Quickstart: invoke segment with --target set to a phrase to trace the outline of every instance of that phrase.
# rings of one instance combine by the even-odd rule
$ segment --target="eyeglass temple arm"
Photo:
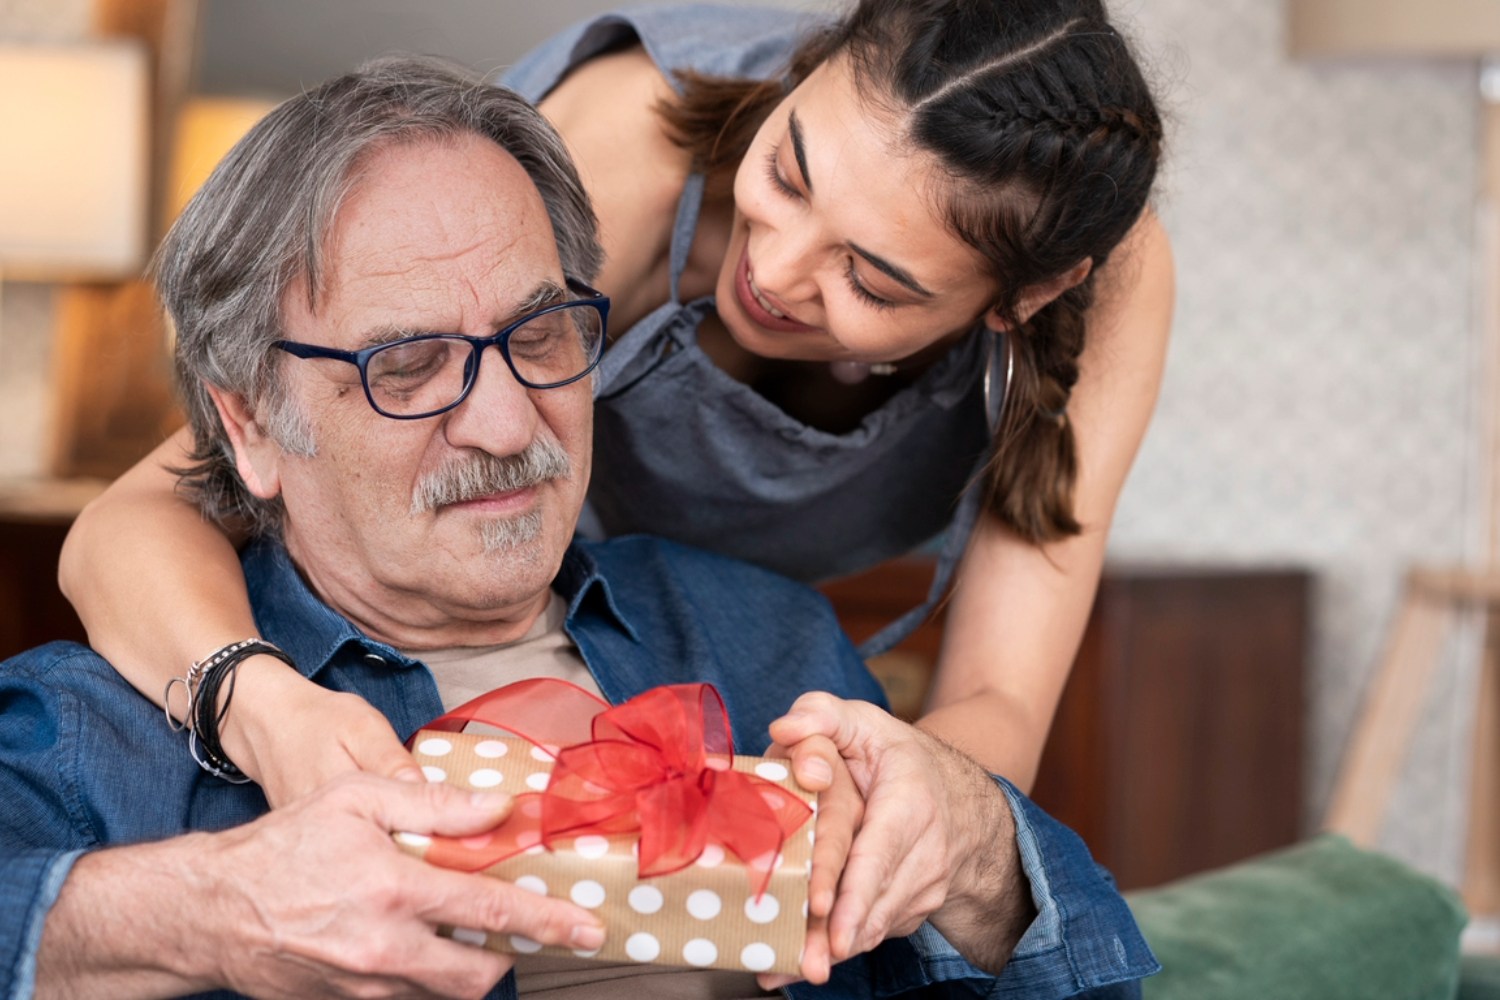
[[[300,358],[328,358],[346,361],[357,364],[358,360],[356,352],[335,349],[289,341],[276,341],[274,346]]]

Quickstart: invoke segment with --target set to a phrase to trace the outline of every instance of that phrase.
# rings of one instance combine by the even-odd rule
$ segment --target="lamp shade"
[[[145,48],[128,41],[69,45],[0,44],[0,270],[8,277],[47,280],[127,278],[140,270],[146,245],[149,158],[149,68]]]
[[[1397,56],[1474,58],[1500,53],[1500,0],[1288,0],[1288,40],[1291,53],[1301,56]]]

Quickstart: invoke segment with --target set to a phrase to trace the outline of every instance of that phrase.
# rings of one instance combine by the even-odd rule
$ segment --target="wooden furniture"
[[[1180,570],[1115,567],[1106,570],[1071,678],[1061,700],[1033,794],[1038,803],[1081,834],[1093,853],[1126,888],[1154,885],[1292,843],[1301,835],[1303,684],[1310,580],[1305,572]],[[920,600],[931,574],[931,564],[902,560],[824,588],[856,640]],[[926,675],[941,640],[941,614],[886,658],[870,663],[885,684],[894,672],[903,695],[914,684],[925,690]]]
[[[53,640],[86,641],[84,629],[57,585],[57,561],[64,537],[77,512],[106,486],[98,480],[0,482],[0,661]]]

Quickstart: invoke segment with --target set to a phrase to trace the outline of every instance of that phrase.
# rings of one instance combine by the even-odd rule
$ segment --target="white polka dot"
[[[718,915],[722,905],[719,896],[713,891],[706,889],[701,889],[695,891],[688,896],[686,903],[687,911],[694,917],[700,920],[710,920]]]
[[[596,881],[590,880],[581,880],[573,885],[570,891],[570,899],[579,906],[590,909],[596,908],[604,902],[606,895],[604,887]]]
[[[545,772],[534,772],[525,779],[527,786],[537,791],[544,791],[548,786],[550,782],[550,774]]]
[[[631,849],[632,856],[638,858],[639,856],[639,840],[632,842]]]
[[[433,766],[425,766],[421,769],[429,782],[437,783],[445,781],[447,777],[446,771],[441,768]]]
[[[648,885],[640,885],[631,890],[628,896],[628,903],[633,910],[642,914],[654,914],[662,908],[664,902],[662,894],[656,887]]]
[[[423,847],[431,844],[431,839],[429,836],[412,833],[402,832],[397,834],[395,839],[402,843],[416,847]]]
[[[549,762],[555,759],[557,748],[552,746],[549,753],[549,748],[546,746],[533,745],[530,750],[531,755],[535,760]]]
[[[418,753],[428,756],[437,757],[446,755],[452,751],[452,745],[449,740],[438,738],[428,738],[419,743],[416,749]]]
[[[705,967],[712,965],[717,959],[718,955],[717,947],[711,941],[701,938],[696,938],[687,942],[683,949],[683,958],[690,966]]]
[[[744,908],[746,916],[754,923],[763,924],[773,921],[779,914],[779,902],[775,897],[765,893],[757,903],[755,896],[747,897]]]
[[[716,867],[724,861],[725,851],[721,846],[714,844],[706,844],[696,863],[699,867],[708,868]]]
[[[530,954],[539,951],[543,946],[539,943],[533,940],[517,935],[512,935],[509,940],[511,945],[517,953]]]
[[[808,837],[809,843],[815,845],[816,839],[815,829],[810,828],[808,831]]]
[[[503,776],[499,771],[488,768],[480,768],[470,774],[469,781],[472,786],[482,788],[490,788],[501,784]]]
[[[548,896],[548,886],[541,878],[534,875],[525,875],[516,879],[514,883],[518,888],[543,896]]]
[[[599,953],[600,949],[597,948],[592,950],[581,950],[575,949],[571,951],[576,957],[586,959],[596,957]]]
[[[780,867],[784,859],[784,855],[780,853],[773,854],[769,851],[749,861],[748,867],[759,872],[773,871]]]
[[[494,740],[487,740],[479,743],[475,746],[474,751],[481,758],[492,759],[505,756],[509,748],[505,743]]]
[[[529,855],[538,855],[546,852],[546,846],[540,843],[537,843],[525,849],[523,853]]]
[[[802,906],[802,916],[805,921],[809,915],[809,905],[808,901],[804,899]]]
[[[754,771],[757,775],[767,780],[776,781],[785,780],[788,776],[788,770],[782,763],[766,761],[756,765]]]
[[[648,933],[638,932],[629,937],[626,942],[625,948],[627,956],[637,962],[652,962],[660,955],[660,944],[656,937]]]
[[[602,836],[592,835],[585,835],[577,838],[574,842],[574,850],[581,856],[588,859],[595,859],[603,856],[608,853],[609,844],[608,840]]]
[[[754,972],[762,972],[771,968],[775,963],[775,952],[768,944],[756,942],[746,946],[741,953],[741,963],[747,969]]]
[[[485,945],[488,935],[482,931],[474,929],[455,927],[452,932],[452,940],[481,947]]]
[[[712,770],[719,771],[726,771],[732,768],[730,761],[722,757],[710,757],[705,760],[705,767]]]

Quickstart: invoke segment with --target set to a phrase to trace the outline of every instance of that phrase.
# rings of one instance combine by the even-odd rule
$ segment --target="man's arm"
[[[435,925],[448,924],[583,949],[598,948],[604,930],[591,914],[566,902],[538,897],[497,879],[438,869],[401,853],[389,838],[392,830],[465,836],[493,827],[509,809],[509,797],[493,793],[469,793],[444,785],[410,784],[353,774],[251,824],[215,834],[193,834],[161,842],[102,851],[78,859],[48,915],[35,958],[37,998],[145,998],[225,987],[262,998],[321,996],[481,996],[510,968],[510,958],[434,936]]]

